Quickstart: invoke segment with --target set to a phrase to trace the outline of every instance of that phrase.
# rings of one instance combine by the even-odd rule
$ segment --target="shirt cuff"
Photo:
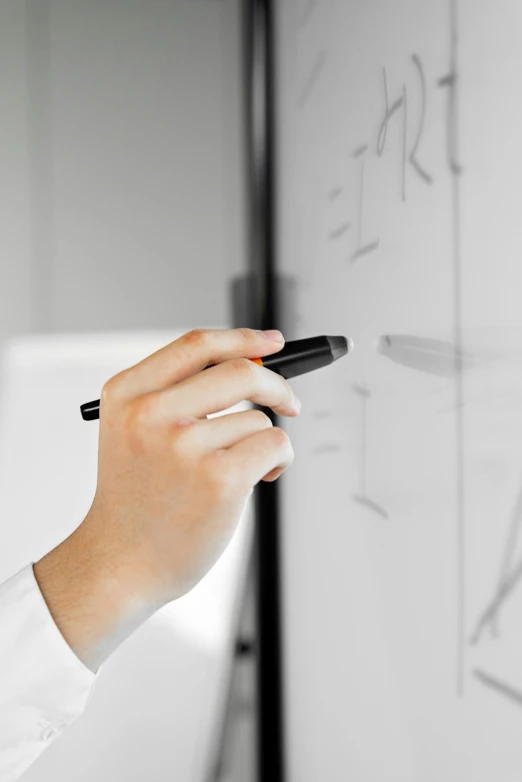
[[[91,696],[93,687],[101,668],[95,674],[76,656],[56,625],[34,575],[32,562],[0,586],[0,782],[17,779],[20,773],[70,724],[83,712]]]

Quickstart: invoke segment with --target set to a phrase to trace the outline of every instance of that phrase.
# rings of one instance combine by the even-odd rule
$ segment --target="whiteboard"
[[[300,418],[285,423],[296,451],[295,463],[282,480],[286,718],[290,782],[485,781],[510,782],[522,779],[522,240],[519,185],[522,168],[522,4],[515,0],[322,0],[284,0],[277,5],[278,256],[281,272],[296,281],[294,337],[340,333],[355,338],[355,352],[330,367],[291,382],[303,405]]]

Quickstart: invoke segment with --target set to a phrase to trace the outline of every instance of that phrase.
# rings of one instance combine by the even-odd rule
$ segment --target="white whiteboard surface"
[[[300,419],[286,423],[296,451],[295,462],[283,479],[283,531],[286,709],[290,782],[512,782],[522,779],[522,197],[522,4],[516,0],[302,0],[277,3],[277,80],[279,191],[279,261],[284,275],[296,278],[298,323],[293,337],[340,333],[355,338],[355,353],[328,368],[291,382],[304,405]]]

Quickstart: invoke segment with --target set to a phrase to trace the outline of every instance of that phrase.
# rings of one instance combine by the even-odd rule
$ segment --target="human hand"
[[[293,461],[293,450],[288,436],[261,411],[251,410],[209,419],[205,417],[246,400],[271,408],[278,415],[297,416],[300,406],[287,381],[277,374],[247,359],[272,355],[285,345],[251,329],[192,331],[106,382],[101,395],[97,486],[91,509],[75,532],[34,566],[35,576],[58,627],[79,658],[95,670],[132,631],[159,608],[190,590],[208,571],[228,545],[256,482],[275,480]]]

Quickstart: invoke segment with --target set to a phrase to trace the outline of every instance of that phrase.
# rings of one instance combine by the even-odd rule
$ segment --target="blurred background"
[[[244,255],[239,1],[233,0],[28,0],[0,3],[0,86],[2,101],[0,168],[2,262],[0,283],[0,338],[20,333],[84,331],[226,325],[230,316],[227,281],[243,267]]]
[[[0,577],[2,581],[58,544],[81,522],[95,494],[97,425],[81,422],[79,404],[98,397],[104,380],[192,328],[231,326],[230,282],[245,265],[244,158],[240,1],[234,0],[8,0],[0,4],[0,314]],[[85,714],[41,756],[24,777],[33,782],[55,779],[186,780],[249,779],[253,771],[253,683],[247,655],[231,670],[238,621],[249,624],[247,572],[252,522],[245,518],[230,550],[196,590],[146,623],[105,663]],[[212,769],[226,757],[219,772]]]

